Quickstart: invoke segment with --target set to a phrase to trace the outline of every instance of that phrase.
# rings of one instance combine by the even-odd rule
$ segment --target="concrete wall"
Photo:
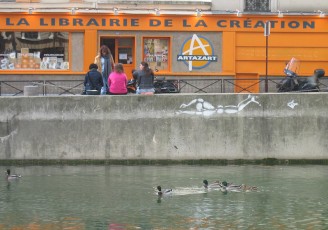
[[[328,6],[327,1],[323,0],[302,1],[299,0],[277,0],[277,9],[283,11],[287,11],[306,12],[316,12],[319,10],[323,11],[327,11],[328,10]]]
[[[218,1],[212,0],[212,6],[211,10],[220,10],[235,11],[237,9],[241,11],[245,10],[244,9],[244,0],[240,0]]]
[[[116,159],[120,160],[129,159],[152,159],[156,160],[165,159],[173,160],[204,159],[262,159],[266,158],[289,159],[328,159],[328,144],[327,140],[328,126],[328,93],[290,94],[260,94],[256,95],[240,94],[184,94],[144,96],[131,95],[123,96],[77,96],[55,97],[0,97],[0,160],[29,159]],[[187,106],[191,101],[196,103]]]
[[[71,44],[72,50],[70,50],[70,52],[73,51],[71,54],[71,58],[70,63],[72,72],[73,71],[83,71],[83,65],[80,64],[84,62],[84,45],[85,47],[84,40],[84,33],[71,33]],[[88,69],[89,64],[86,63]]]
[[[286,11],[293,12],[316,12],[319,10],[324,11],[324,12],[328,10],[328,5],[326,0],[314,0],[310,1],[302,0],[271,0],[270,3],[271,12],[277,12],[278,10],[286,12]],[[212,0],[212,5],[211,10],[216,11],[223,11],[227,10],[230,11],[234,11],[237,9],[241,11],[244,11],[245,5],[245,0],[223,0],[219,1],[215,0]]]

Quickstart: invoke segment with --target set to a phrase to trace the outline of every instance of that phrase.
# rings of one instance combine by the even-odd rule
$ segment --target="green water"
[[[328,173],[328,166],[176,166],[38,166],[10,167],[12,172],[19,173],[23,176],[20,180],[8,182],[4,178],[0,180],[0,229],[152,229],[328,229],[328,183],[326,177]],[[218,179],[230,181],[239,184],[245,184],[258,186],[258,192],[229,192],[225,194],[219,191],[210,191],[204,194],[194,194],[182,195],[178,193],[159,199],[154,192],[154,188],[158,185],[167,188],[172,188],[176,191],[201,191],[202,179],[207,179],[211,182]],[[7,167],[1,166],[0,170],[4,173]]]

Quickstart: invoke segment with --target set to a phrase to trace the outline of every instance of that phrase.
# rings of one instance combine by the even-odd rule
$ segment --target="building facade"
[[[304,1],[294,0],[235,0],[217,1],[213,0],[165,1],[125,1],[87,0],[81,1],[55,0],[21,0],[11,1],[0,1],[0,76],[0,80],[43,79],[82,79],[97,54],[99,47],[104,44],[110,48],[116,62],[123,63],[127,74],[130,78],[132,70],[138,68],[140,61],[147,61],[157,74],[173,78],[208,78],[233,77],[237,79],[258,78],[266,76],[283,76],[283,70],[289,59],[294,58],[301,60],[302,64],[298,71],[300,75],[311,75],[316,68],[328,69],[328,22],[325,13],[328,9],[328,4],[323,0]]]

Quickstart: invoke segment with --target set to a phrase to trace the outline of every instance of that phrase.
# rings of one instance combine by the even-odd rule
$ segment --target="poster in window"
[[[119,59],[122,60],[127,60],[127,53],[120,53],[119,55]]]
[[[69,62],[62,62],[61,66],[61,70],[62,69],[66,70],[69,69]]]
[[[132,64],[133,62],[132,56],[128,56],[127,64]]]
[[[40,64],[40,69],[44,70],[48,69],[48,65],[46,61],[42,61]]]
[[[51,69],[56,69],[57,61],[57,57],[49,57],[48,68]]]

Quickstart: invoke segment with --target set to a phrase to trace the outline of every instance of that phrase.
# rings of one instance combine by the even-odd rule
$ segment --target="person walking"
[[[103,86],[103,81],[102,76],[98,71],[98,67],[96,64],[92,63],[89,66],[89,70],[85,77],[84,84],[84,90],[83,94],[90,95],[100,95],[101,89]]]
[[[109,75],[112,71],[114,64],[114,60],[110,50],[106,45],[102,45],[100,48],[98,55],[95,58],[94,63],[97,64],[97,65],[99,69],[98,70],[102,75],[103,82],[103,86],[101,90],[101,94],[103,95],[108,93],[108,77]]]
[[[114,71],[110,74],[108,78],[109,94],[112,95],[123,95],[127,94],[127,77],[125,73],[124,72],[123,64],[119,63],[114,65]]]
[[[137,89],[136,94],[146,94],[150,95],[154,94],[155,90],[154,89],[154,73],[149,67],[148,63],[142,61],[139,67],[139,70],[133,72],[133,77],[137,79]]]

